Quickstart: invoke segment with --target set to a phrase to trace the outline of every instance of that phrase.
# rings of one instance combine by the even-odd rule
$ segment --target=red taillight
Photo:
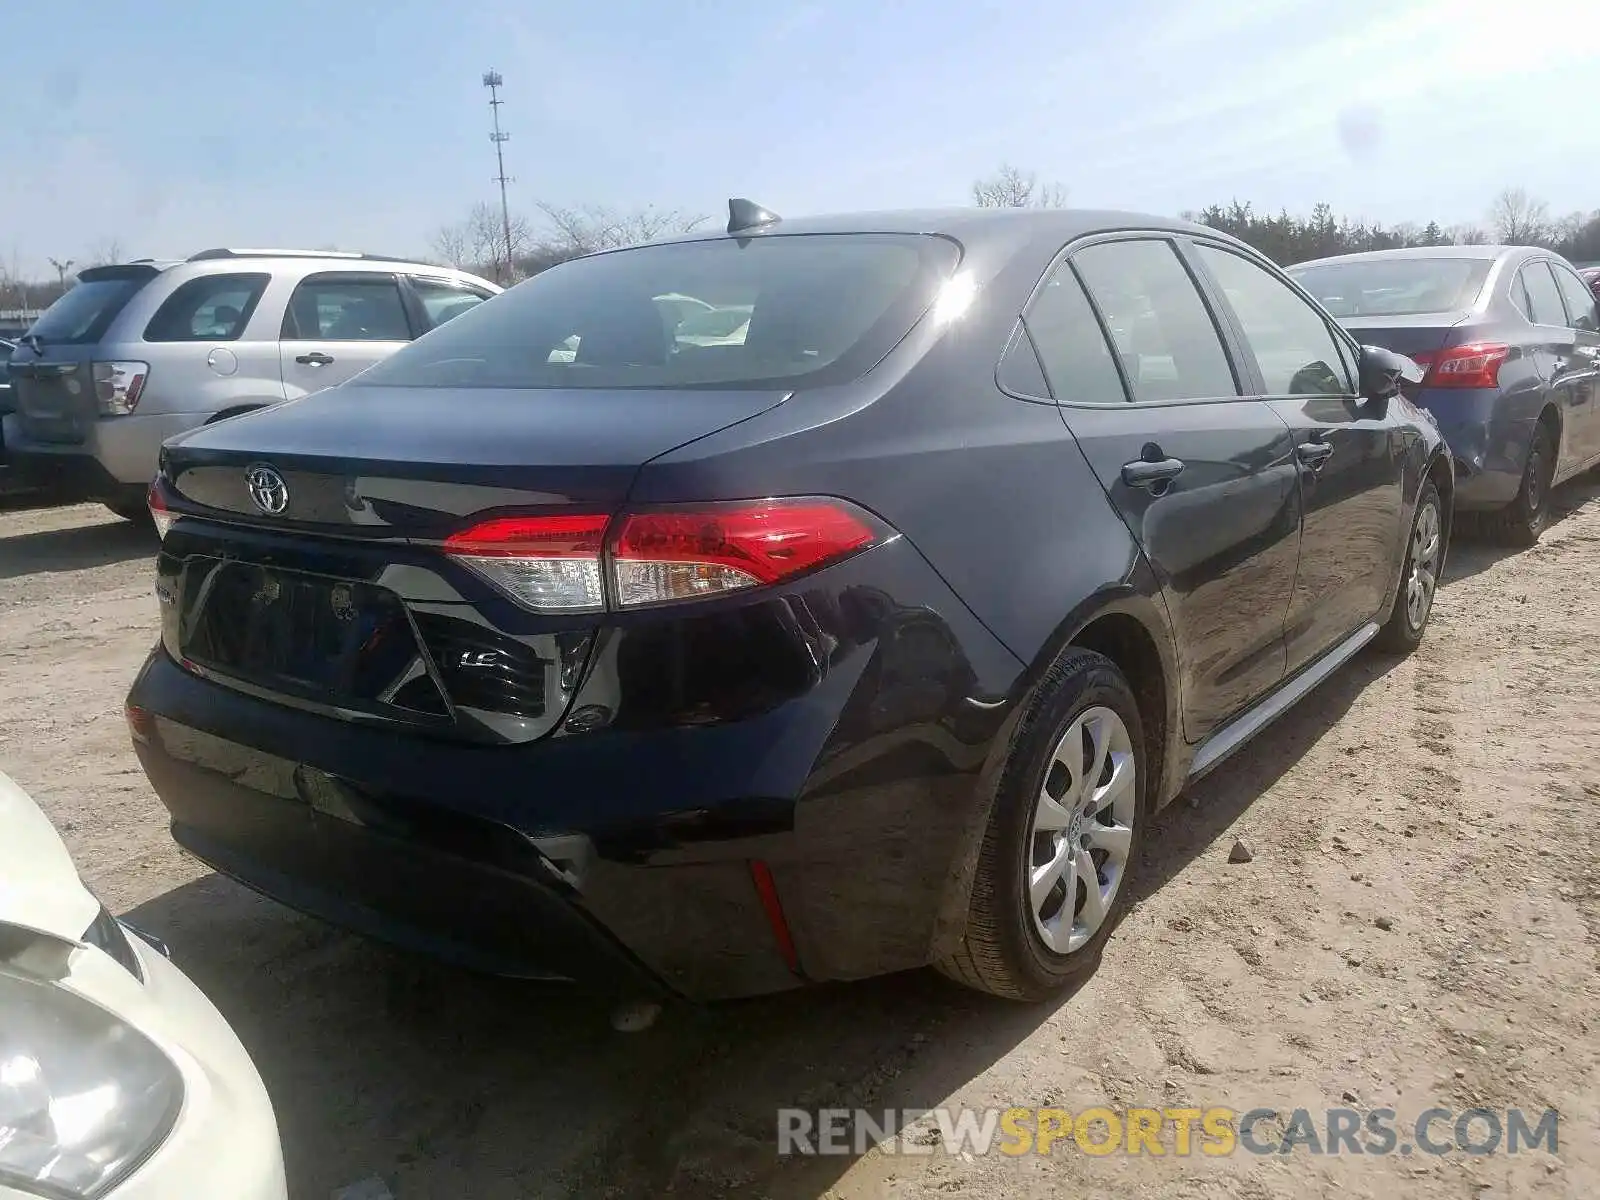
[[[163,541],[175,519],[175,517],[168,508],[160,490],[159,481],[153,481],[148,489],[147,502],[153,523],[159,538]]]
[[[618,605],[627,607],[712,595],[776,582],[867,547],[877,539],[877,531],[864,515],[837,501],[772,501],[707,506],[699,510],[636,513],[625,517],[612,546],[612,561]]]
[[[1409,355],[1427,372],[1421,386],[1429,388],[1498,388],[1498,369],[1510,354],[1510,346],[1498,343],[1469,343],[1435,352],[1420,352]]]
[[[136,742],[149,745],[156,741],[157,731],[154,715],[148,711],[128,701],[125,705],[125,719],[132,739]]]
[[[444,550],[510,594],[517,601],[530,609],[568,612],[596,610],[604,606],[601,558],[608,515],[553,515],[489,519],[446,539]]]
[[[880,526],[844,501],[805,499],[720,503],[691,508],[633,513],[620,517],[608,548],[605,535],[610,519],[600,514],[509,517],[486,520],[446,539],[444,550],[534,611],[595,611],[606,607],[606,576],[618,608],[713,596],[774,583],[871,546],[880,539]]]

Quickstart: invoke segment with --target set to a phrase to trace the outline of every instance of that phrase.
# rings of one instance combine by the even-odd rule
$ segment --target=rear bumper
[[[46,485],[71,488],[78,499],[121,500],[142,494],[157,471],[161,443],[204,422],[203,414],[133,414],[122,417],[105,418],[92,423],[82,443],[54,443],[30,439],[24,432],[19,414],[4,416],[3,439],[8,459],[19,472]]]
[[[613,726],[514,745],[475,744],[347,721],[258,698],[186,671],[158,646],[135,680],[128,702],[149,714],[137,751],[181,843],[218,869],[289,905],[397,944],[498,974],[567,977],[608,990],[669,991],[704,1000],[780,990],[810,980],[854,978],[922,966],[959,938],[987,804],[979,779],[1010,706],[999,704],[1022,668],[958,603],[903,540],[806,578],[794,591],[758,601],[788,611],[796,647],[829,642],[809,684],[783,701],[718,720],[706,706],[644,718],[696,647],[729,644],[748,611],[655,620],[596,654],[572,711],[605,707],[621,715]],[[880,600],[843,623],[837,595],[862,592],[869,572]],[[755,863],[772,874],[792,959],[757,880]],[[730,685],[748,694],[752,678],[729,663]],[[786,661],[785,646],[767,646],[768,661]]]
[[[1531,443],[1534,420],[1505,416],[1500,393],[1493,390],[1428,389],[1421,392],[1415,401],[1434,415],[1455,462],[1456,476],[1455,506],[1462,510],[1496,510],[1511,502],[1517,494]]]

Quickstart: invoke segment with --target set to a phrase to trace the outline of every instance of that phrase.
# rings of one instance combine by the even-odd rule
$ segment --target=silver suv
[[[411,340],[499,292],[497,285],[459,271],[378,256],[338,252],[212,249],[180,262],[145,261],[91,268],[33,324],[10,358],[15,412],[4,416],[3,440],[10,466],[23,479],[76,499],[98,500],[129,520],[145,517],[145,494],[164,440],[191,428],[340,384]]]

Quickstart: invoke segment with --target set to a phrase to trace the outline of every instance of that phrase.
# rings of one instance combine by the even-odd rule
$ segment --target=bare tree
[[[473,264],[471,257],[471,240],[465,222],[456,222],[439,227],[433,236],[431,243],[432,252],[443,264],[457,268],[463,268]]]
[[[692,231],[709,219],[703,215],[691,214],[675,209],[658,209],[652,206],[634,210],[617,210],[598,205],[570,207],[540,202],[538,207],[553,235],[543,247],[546,251],[562,253],[569,257],[632,245],[670,235]]]
[[[98,239],[90,248],[87,265],[92,266],[110,265],[123,262],[124,256],[124,248],[119,238],[113,235]]]
[[[1024,173],[1010,164],[1003,164],[993,176],[975,181],[972,187],[973,200],[979,207],[1056,208],[1066,206],[1067,190],[1058,183],[1041,185],[1035,173]]]
[[[1490,209],[1490,219],[1500,243],[1512,245],[1531,245],[1541,243],[1549,239],[1551,232],[1547,202],[1533,198],[1522,188],[1507,188],[1496,197]]]
[[[66,274],[76,262],[72,259],[58,260],[52,257],[48,259],[53,268],[57,270],[59,284],[62,291],[66,291]]]

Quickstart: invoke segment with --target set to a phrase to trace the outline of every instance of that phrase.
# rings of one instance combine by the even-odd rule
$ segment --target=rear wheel
[[[1408,654],[1420,643],[1432,608],[1445,551],[1441,498],[1436,485],[1430,481],[1424,485],[1415,514],[1400,585],[1389,616],[1376,641],[1379,648],[1393,653]]]
[[[1004,997],[1031,1001],[1044,999],[1095,967],[1102,947],[1127,906],[1146,822],[1146,754],[1139,712],[1128,683],[1114,663],[1099,654],[1072,647],[1050,667],[1032,710],[1018,729],[995,798],[974,878],[965,935],[956,952],[935,965],[945,974],[970,987]]]
[[[1535,428],[1524,473],[1518,493],[1510,505],[1492,517],[1489,528],[1501,541],[1514,546],[1532,546],[1538,542],[1548,520],[1549,496],[1556,463],[1556,443],[1549,426],[1540,421]]]

